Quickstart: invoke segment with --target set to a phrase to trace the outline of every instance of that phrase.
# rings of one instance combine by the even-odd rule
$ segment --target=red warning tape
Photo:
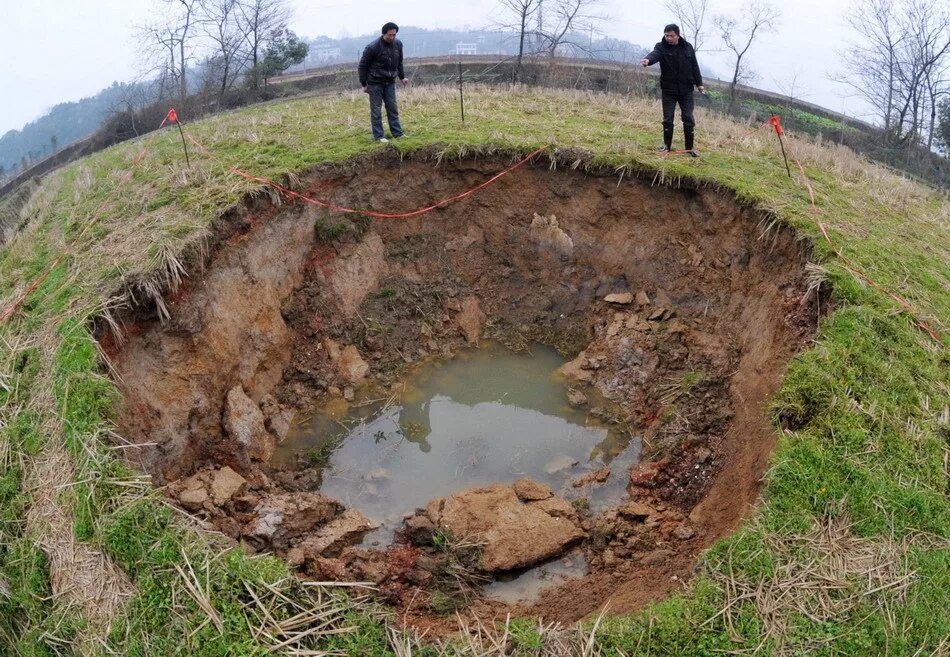
[[[278,190],[290,197],[324,208],[343,213],[353,213],[375,218],[388,219],[396,219],[409,218],[422,215],[467,197],[474,193],[483,189],[502,177],[519,168],[547,149],[547,145],[536,150],[515,164],[496,174],[474,188],[454,196],[445,199],[433,205],[408,212],[400,213],[386,213],[345,207],[298,193],[266,178],[255,176],[243,170],[233,166],[228,166],[228,170],[248,180],[258,182]],[[211,159],[219,160],[203,145],[188,133],[187,139],[193,143],[201,152]]]
[[[822,222],[818,221],[818,225],[827,243],[841,260],[850,272],[895,301],[911,316],[919,327],[930,335],[933,340],[939,344],[943,344],[941,337],[926,321],[920,318],[914,306],[901,296],[886,289],[856,267],[832,242],[825,226]]]

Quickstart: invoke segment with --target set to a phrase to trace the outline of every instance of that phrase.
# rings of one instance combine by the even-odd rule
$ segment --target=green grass
[[[790,139],[790,156],[801,162],[817,194],[820,214],[813,214],[805,186],[787,175],[772,138],[708,114],[699,116],[700,160],[656,157],[657,104],[593,94],[472,89],[462,127],[452,93],[422,89],[403,96],[402,113],[412,137],[388,145],[406,154],[525,153],[544,145],[581,151],[593,167],[675,183],[684,179],[730,191],[743,203],[772,213],[808,238],[835,291],[835,305],[811,348],[793,360],[770,409],[781,438],[756,516],[735,535],[719,543],[702,562],[703,572],[689,590],[629,618],[609,618],[597,633],[604,655],[707,655],[736,650],[831,655],[932,654],[950,632],[947,620],[949,512],[946,463],[950,377],[946,333],[950,309],[948,203],[945,197],[876,168],[843,149]],[[251,107],[186,127],[215,153],[215,161],[195,154],[190,170],[184,166],[177,134],[168,131],[104,151],[51,174],[30,202],[30,225],[0,252],[0,289],[7,296],[46,270],[94,218],[95,223],[24,305],[14,320],[0,327],[3,374],[0,403],[0,575],[12,593],[0,597],[0,654],[57,654],[95,634],[65,599],[50,598],[47,560],[25,521],[31,498],[22,481],[52,441],[67,450],[75,484],[58,499],[72,511],[74,537],[109,556],[127,575],[135,592],[105,638],[113,653],[128,655],[264,655],[269,647],[249,629],[254,597],[276,588],[291,599],[305,594],[276,559],[251,557],[222,546],[179,519],[107,445],[116,387],[101,371],[88,323],[121,284],[154,277],[206,235],[219,213],[259,187],[228,172],[231,165],[281,182],[318,164],[339,162],[372,152],[361,93]],[[848,526],[849,535],[872,545],[907,542],[899,573],[908,575],[906,588],[878,592],[833,618],[815,620],[788,607],[777,610],[786,630],[779,636],[753,599],[734,600],[726,583],[779,582],[788,568],[816,561],[815,547],[801,537],[828,523]],[[393,654],[381,622],[355,605],[339,623],[353,630],[325,638],[318,647],[358,656]],[[891,298],[855,279],[821,237],[820,220],[846,258],[880,284],[908,299],[944,336],[936,345]],[[220,619],[221,632],[186,590],[181,575],[190,563]],[[511,630],[517,655],[537,655],[543,638],[526,621]],[[856,572],[841,596],[862,595],[862,581]],[[679,384],[687,389],[698,382],[699,374],[687,374]],[[293,609],[274,603],[274,613],[288,618]],[[137,166],[132,162],[144,147],[148,151]]]

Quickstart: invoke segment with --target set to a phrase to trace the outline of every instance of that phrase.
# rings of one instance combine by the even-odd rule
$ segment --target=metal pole
[[[460,100],[461,120],[463,125],[465,124],[464,101],[463,87],[462,70],[461,60],[459,58],[458,63],[458,69],[459,81],[458,79],[459,86]]]

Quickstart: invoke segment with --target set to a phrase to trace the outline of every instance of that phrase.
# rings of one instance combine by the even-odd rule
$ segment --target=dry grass
[[[134,588],[127,575],[101,552],[75,538],[73,510],[64,497],[77,482],[73,461],[62,444],[62,430],[53,396],[52,363],[48,358],[55,352],[56,339],[50,327],[46,327],[34,337],[32,345],[38,347],[42,364],[30,407],[44,421],[41,430],[47,439],[42,454],[24,461],[24,490],[29,496],[31,502],[26,515],[26,535],[36,543],[47,557],[52,590],[59,611],[77,609],[88,625],[75,648],[81,654],[99,654],[102,642],[109,631],[113,619],[133,593]],[[90,454],[95,456],[95,447],[89,446]]]
[[[726,568],[712,575],[726,593],[723,609],[706,622],[711,622],[721,616],[734,637],[739,635],[735,628],[735,617],[739,604],[751,602],[765,626],[759,645],[738,651],[734,654],[764,654],[787,655],[800,654],[801,645],[789,641],[795,615],[816,623],[838,620],[866,605],[883,608],[890,623],[897,622],[890,609],[900,603],[918,575],[909,566],[909,555],[913,549],[950,549],[950,540],[924,535],[916,535],[897,540],[879,537],[863,538],[854,535],[847,520],[840,516],[815,526],[809,533],[787,536],[764,532],[765,541],[760,549],[775,556],[775,567],[769,575],[752,580],[733,575],[730,551],[725,561]],[[809,639],[809,649],[814,650],[834,642],[838,636]]]

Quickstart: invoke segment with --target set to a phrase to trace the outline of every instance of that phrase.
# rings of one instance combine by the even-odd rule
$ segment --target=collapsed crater
[[[121,393],[118,433],[137,446],[131,458],[184,507],[252,550],[270,550],[284,557],[307,578],[374,582],[383,599],[403,607],[408,617],[463,607],[474,612],[542,615],[551,620],[575,620],[611,602],[611,612],[627,612],[670,592],[690,577],[699,552],[734,529],[754,501],[775,441],[765,402],[780,383],[787,362],[813,334],[819,300],[804,277],[808,248],[794,233],[714,189],[658,187],[604,173],[524,167],[462,201],[411,219],[371,220],[298,203],[280,206],[259,199],[221,218],[204,259],[201,277],[189,279],[166,300],[161,313],[140,309],[121,320],[122,336],[105,327],[98,333]],[[304,417],[395,394],[418,362],[446,361],[487,341],[518,351],[538,342],[556,348],[570,360],[561,369],[569,403],[636,439],[641,458],[635,465],[583,464],[564,491],[515,473],[489,485],[451,490],[405,515],[393,538],[375,546],[359,542],[381,522],[320,491],[325,462],[274,458],[275,449]],[[301,192],[342,205],[388,212],[411,210],[474,187],[505,165],[500,158],[433,163],[387,156],[314,172],[301,182]],[[514,602],[486,597],[482,585],[552,559],[586,564],[585,573],[545,589],[533,600]],[[585,504],[592,490],[621,476],[621,498],[604,509]]]

